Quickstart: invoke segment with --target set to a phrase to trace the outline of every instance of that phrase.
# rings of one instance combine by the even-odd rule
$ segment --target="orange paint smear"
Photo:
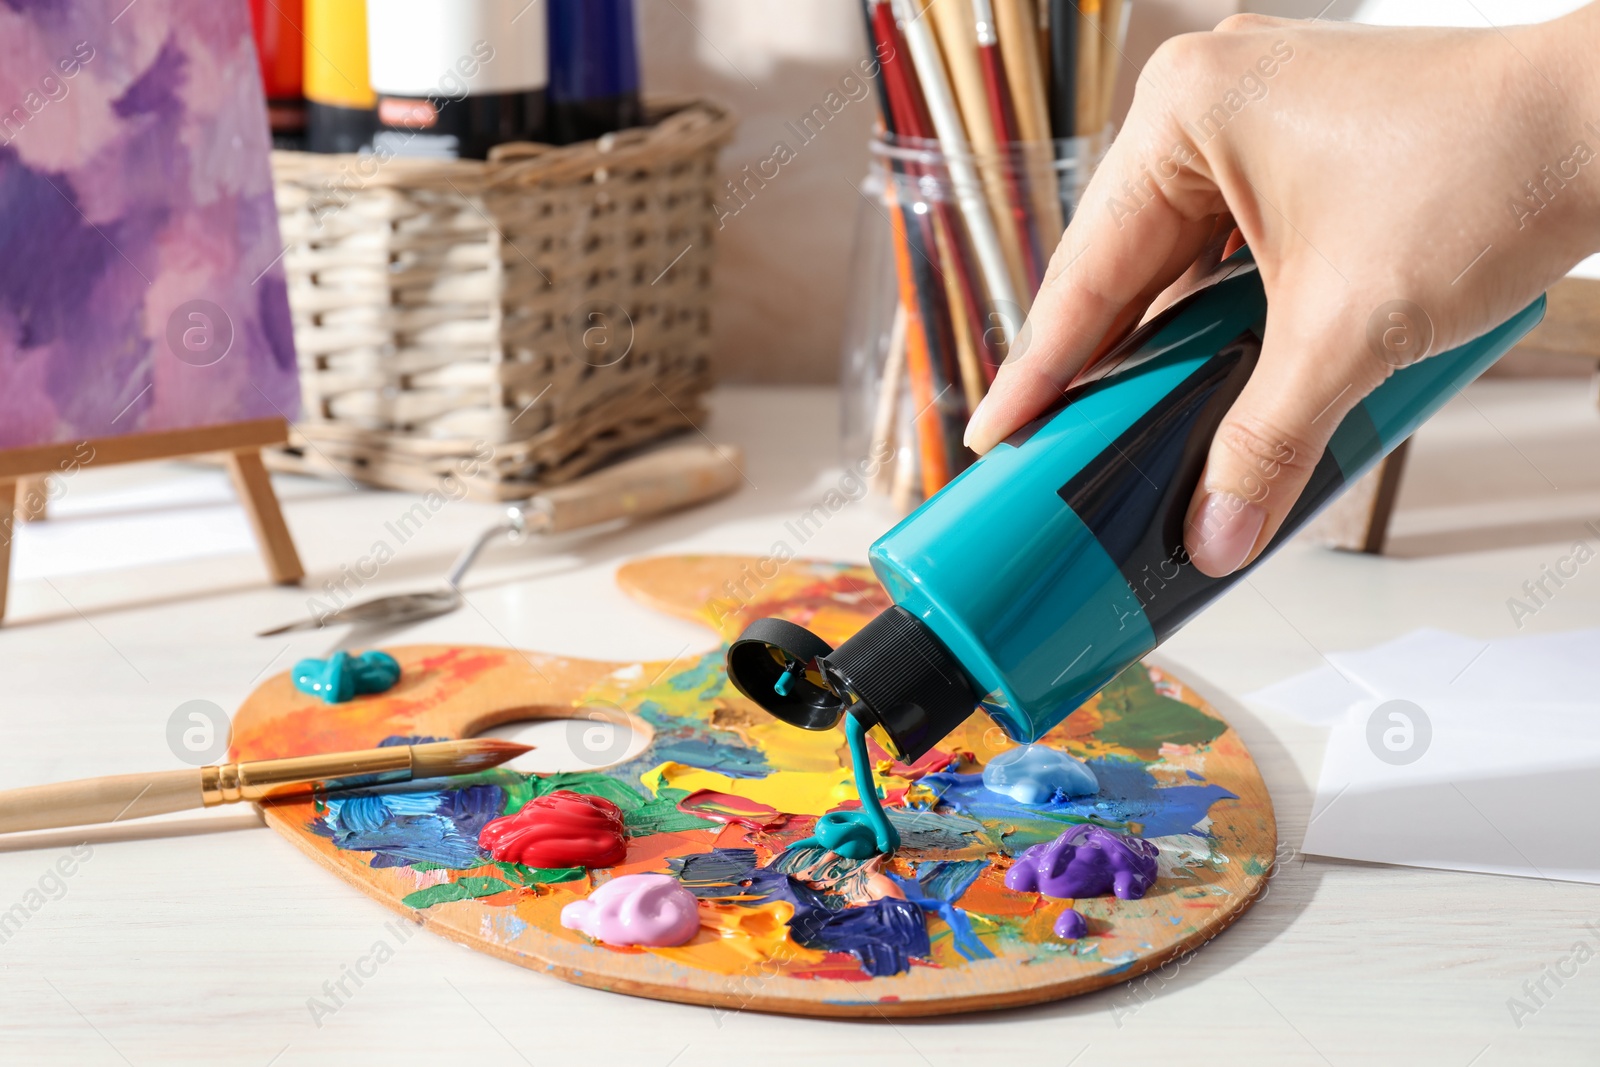
[[[1031,915],[1018,928],[1024,940],[1034,943],[1046,943],[1061,942],[1054,932],[1054,926],[1061,913],[1074,904],[1072,900],[1045,900],[1041,899],[1036,911]]]
[[[1087,739],[1104,725],[1104,717],[1093,704],[1086,704],[1073,712],[1064,720],[1045,735],[1041,740],[1047,743],[1052,741],[1072,739]]]
[[[824,577],[809,578],[799,571],[816,567],[813,560],[796,560],[783,564],[779,577],[760,590],[770,595],[754,600],[712,599],[701,616],[726,639],[738,635],[752,619],[777,615],[812,629],[823,640],[836,646],[860,629],[864,621],[893,604],[868,567],[830,568]],[[718,595],[708,589],[709,598]]]
[[[496,907],[510,907],[515,905],[529,890],[519,887],[508,891],[480,897],[472,898],[476,901],[487,906]],[[453,877],[452,881],[458,880]]]
[[[855,982],[871,981],[872,977],[862,970],[858,961],[847,953],[824,953],[824,966],[806,967],[785,970],[786,977],[801,979],[831,980]]]
[[[801,947],[789,938],[788,925],[794,914],[793,906],[785,901],[775,901],[754,908],[701,900],[699,904],[701,929],[693,940],[682,946],[644,949],[652,954],[686,965],[726,975],[748,975],[753,982],[772,977],[780,967],[792,962],[808,965],[823,961],[825,953]]]
[[[627,857],[624,862],[610,869],[612,877],[636,873],[663,873],[666,869],[665,859],[705,853],[716,847],[715,843],[706,839],[704,830],[689,830],[664,833],[629,839]]]
[[[1004,917],[1023,917],[1032,915],[1040,907],[1040,899],[1037,894],[1019,892],[1006,888],[1003,883],[1003,871],[998,871],[992,866],[981,874],[955,903],[961,909],[981,915]]]
[[[402,663],[401,682],[381,701],[391,722],[411,723],[422,713],[440,706],[455,698],[465,683],[491,670],[510,665],[514,659],[525,664],[520,657],[462,649],[452,649],[436,656],[425,658],[414,665]],[[417,697],[408,699],[407,678],[418,678],[428,689]]]
[[[577,881],[542,887],[540,892],[523,894],[515,904],[514,912],[517,917],[529,924],[529,928],[542,935],[577,944],[592,944],[589,939],[577,932],[563,927],[560,922],[560,912],[568,903],[588,896],[591,887],[590,880],[585,878]]]
[[[413,662],[402,661],[401,682],[386,694],[364,697],[342,704],[334,714],[319,699],[294,692],[286,673],[266,683],[288,691],[281,703],[297,709],[261,722],[255,731],[236,731],[230,751],[232,759],[268,759],[373,747],[384,737],[408,733],[419,714],[450,701],[465,683],[514,660],[512,654],[453,648]]]

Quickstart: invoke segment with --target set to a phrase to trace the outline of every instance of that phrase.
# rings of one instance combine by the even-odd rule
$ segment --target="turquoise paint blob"
[[[1008,796],[1026,805],[1043,805],[1056,801],[1092,795],[1098,792],[1099,784],[1094,772],[1084,763],[1061,751],[1042,745],[1025,745],[1005,751],[991,759],[983,770],[983,785],[988,790]]]
[[[798,673],[796,669],[791,668],[786,670],[776,681],[773,687],[775,692],[780,696],[787,696],[792,682]]]
[[[301,692],[318,697],[328,703],[344,703],[359,695],[385,692],[398,682],[401,672],[398,662],[386,652],[370,650],[354,657],[340,650],[326,660],[307,658],[297,662],[292,672],[293,685]]]
[[[846,730],[861,809],[856,811],[836,811],[825,814],[816,823],[811,837],[793,843],[790,848],[819,846],[847,859],[864,860],[880,854],[892,853],[900,845],[900,837],[884,811],[873,781],[866,742],[867,726],[855,715],[846,715]]]

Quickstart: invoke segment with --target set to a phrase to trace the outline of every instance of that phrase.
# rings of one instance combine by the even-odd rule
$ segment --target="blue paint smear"
[[[311,831],[329,839],[341,850],[373,852],[371,867],[382,869],[421,862],[454,869],[472,869],[489,861],[477,844],[478,834],[486,823],[500,815],[505,803],[505,792],[497,785],[475,785],[461,789],[422,793],[357,793],[329,800],[327,814],[311,823]]]
[[[499,912],[496,917],[496,923],[506,942],[515,941],[527,928],[529,924],[515,915],[508,908]]]
[[[798,910],[790,925],[791,935],[804,947],[849,953],[857,958],[864,972],[875,977],[897,975],[909,970],[911,957],[928,957],[932,952],[922,908],[910,901],[886,898],[835,913],[818,909]]]
[[[917,880],[922,890],[935,899],[952,903],[963,895],[989,865],[988,860],[966,860],[962,861],[923,861],[916,866]]]
[[[670,737],[664,738],[658,733],[650,752],[652,767],[662,762],[671,761],[692,767],[720,773],[732,778],[764,778],[773,770],[760,750],[746,748],[736,740],[731,744],[707,739],[702,736]]]
[[[1216,784],[1159,787],[1142,762],[1109,756],[1089,762],[1101,787],[1095,796],[1053,801],[1040,805],[1026,805],[984,788],[981,775],[943,771],[924,776],[920,781],[934,791],[940,802],[985,822],[998,822],[1016,827],[1004,839],[1003,848],[1013,856],[1030,845],[1053,839],[1067,823],[1092,819],[1119,824],[1138,823],[1140,837],[1156,837],[1185,834],[1202,837],[1207,835],[1196,826],[1206,817],[1212,804],[1221,799],[1236,799],[1236,795]]]
[[[436,812],[442,800],[441,793],[431,792],[354,795],[328,798],[326,819],[329,825],[348,832],[368,833],[377,831],[394,817],[431,814]]]
[[[709,699],[720,695],[726,687],[727,681],[724,671],[724,653],[720,650],[705,654],[694,666],[672,676],[667,681],[668,686],[677,692],[698,691],[701,699]]]
[[[998,848],[998,843],[991,840],[983,824],[968,816],[947,812],[938,812],[916,809],[886,808],[886,814],[901,838],[901,847],[906,849],[959,851],[979,843]]]
[[[718,849],[706,853],[668,859],[669,867],[682,884],[698,898],[709,899],[743,898],[732,902],[748,906],[758,906],[773,900],[795,900],[789,888],[793,880],[786,874],[775,869],[758,867],[754,849]],[[822,896],[799,883],[794,883],[800,890]]]
[[[892,873],[888,875],[905,893],[907,901],[939,915],[950,929],[954,948],[966,961],[993,958],[994,954],[977,936],[972,927],[968,913],[954,904],[967,890],[988,865],[986,860],[965,861],[935,861],[918,863],[916,879],[902,878]]]
[[[650,747],[628,765],[639,764],[648,770],[667,760],[737,778],[762,778],[773,770],[764,752],[746,745],[736,733],[712,729],[699,723],[685,725],[683,719],[664,708],[657,701],[645,700],[637,707],[637,713],[657,731]]]
[[[886,899],[855,907],[845,907],[842,899],[820,892],[779,871],[759,868],[754,850],[716,849],[709,853],[669,859],[669,865],[682,884],[701,899],[742,898],[732,902],[754,907],[772,900],[785,900],[796,908],[789,933],[802,947],[852,954],[871,977],[888,976],[907,972],[912,958],[926,958],[932,953],[922,908],[910,901]]]

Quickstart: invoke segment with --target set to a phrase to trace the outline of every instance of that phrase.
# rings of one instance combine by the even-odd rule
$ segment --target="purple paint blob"
[[[1088,930],[1086,917],[1074,909],[1069,908],[1063,911],[1054,925],[1053,930],[1056,936],[1066,940],[1074,940],[1086,937]]]
[[[1100,896],[1113,893],[1120,899],[1140,899],[1156,880],[1158,849],[1147,841],[1091,825],[1078,825],[1067,830],[1053,841],[1028,847],[1005,875],[1005,886],[1014,890],[1040,893],[1053,898],[1076,898]]]
[[[616,877],[597,888],[588,898],[567,904],[561,912],[561,925],[578,930],[599,941],[613,945],[666,947],[683,945],[695,936],[700,927],[696,897],[673,877],[666,874],[636,874]]]

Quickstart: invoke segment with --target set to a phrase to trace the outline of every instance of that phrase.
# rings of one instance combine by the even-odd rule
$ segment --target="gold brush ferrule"
[[[348,788],[408,780],[412,771],[412,754],[409,746],[395,746],[355,752],[225,764],[201,767],[202,800],[205,806],[242,801],[268,800],[276,796],[322,791],[331,788]]]

